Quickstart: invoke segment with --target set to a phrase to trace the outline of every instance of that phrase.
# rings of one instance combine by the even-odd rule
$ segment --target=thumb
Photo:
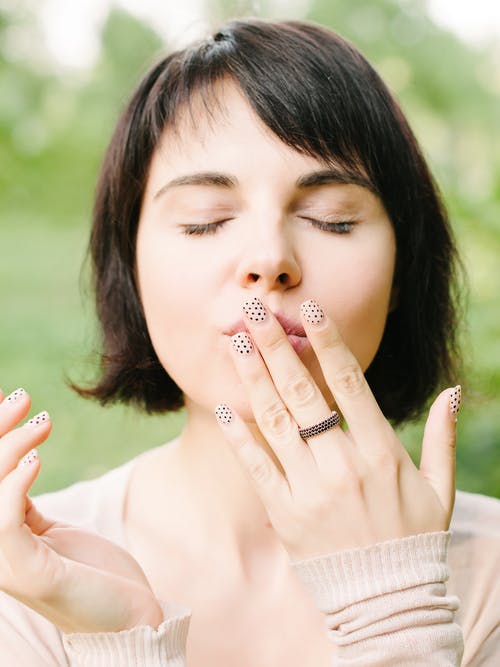
[[[459,384],[455,387],[444,390],[436,399],[430,409],[428,418],[425,425],[420,464],[420,472],[433,488],[449,518],[451,518],[455,496],[456,425],[461,399],[461,388]]]

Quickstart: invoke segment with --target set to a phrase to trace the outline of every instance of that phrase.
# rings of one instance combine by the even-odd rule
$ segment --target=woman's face
[[[235,85],[225,83],[220,96],[221,106],[210,118],[200,103],[194,128],[188,113],[175,132],[167,130],[152,160],[139,223],[137,242],[137,281],[151,340],[162,365],[190,401],[211,411],[219,401],[228,401],[245,419],[253,419],[229,354],[229,335],[241,329],[242,303],[256,295],[279,317],[298,322],[300,302],[310,298],[317,300],[337,325],[364,370],[368,367],[380,343],[390,303],[395,259],[395,241],[392,226],[379,199],[367,187],[339,182],[339,171],[327,174],[328,165],[286,146],[260,121]],[[320,370],[307,340],[290,334],[291,341],[327,397],[331,399]]]

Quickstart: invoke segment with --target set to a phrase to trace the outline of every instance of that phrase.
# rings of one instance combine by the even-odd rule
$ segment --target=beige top
[[[332,666],[379,665],[425,665],[481,667],[499,667],[500,660],[500,500],[458,491],[450,533],[431,533],[392,541],[366,548],[337,553],[291,565],[325,616],[325,626],[332,644]],[[0,593],[0,664],[24,667],[58,667],[64,665],[94,667],[185,667],[185,646],[191,612],[174,601],[161,601],[165,621],[156,629],[145,627],[119,633],[63,634],[49,621],[4,593]],[[123,513],[128,484],[136,458],[96,479],[79,482],[65,489],[33,498],[37,506],[46,515],[96,532],[125,548]]]

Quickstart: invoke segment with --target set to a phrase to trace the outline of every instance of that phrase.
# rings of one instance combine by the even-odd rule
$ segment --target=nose
[[[240,285],[245,288],[258,287],[265,291],[289,289],[299,284],[302,277],[301,270],[293,249],[292,244],[282,231],[276,231],[270,239],[269,233],[264,240],[257,233],[244,250],[237,269],[237,278]]]

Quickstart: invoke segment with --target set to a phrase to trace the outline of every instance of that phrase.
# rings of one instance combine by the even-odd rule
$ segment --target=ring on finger
[[[311,426],[304,428],[299,428],[299,434],[302,439],[310,438],[325,432],[338,425],[341,421],[338,412],[332,411],[331,415],[325,419]]]

